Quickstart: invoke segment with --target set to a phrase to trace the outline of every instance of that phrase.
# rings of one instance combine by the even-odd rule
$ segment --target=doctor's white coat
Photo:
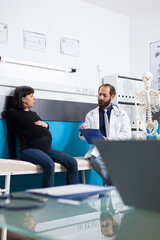
[[[110,140],[127,140],[131,138],[131,127],[129,118],[125,111],[121,109],[116,105],[112,104],[113,108],[111,112],[110,121],[109,137],[107,138]],[[99,107],[98,107],[88,112],[86,116],[84,125],[88,126],[88,128],[95,129],[99,129]],[[93,145],[92,144],[89,150],[85,155],[85,158],[89,158],[92,155],[96,157],[100,156],[99,155],[98,149]],[[82,136],[79,137],[83,140],[85,140],[86,139]]]

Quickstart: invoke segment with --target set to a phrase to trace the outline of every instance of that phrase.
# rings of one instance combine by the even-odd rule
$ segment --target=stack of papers
[[[108,191],[109,191],[116,188],[114,187],[106,186],[102,186],[83,184],[74,184],[72,185],[68,185],[56,187],[43,188],[37,189],[30,189],[25,191],[28,192],[28,193],[41,195],[48,196],[55,198],[62,202],[80,204],[82,201],[90,199],[96,194],[100,194],[104,193],[104,194]]]

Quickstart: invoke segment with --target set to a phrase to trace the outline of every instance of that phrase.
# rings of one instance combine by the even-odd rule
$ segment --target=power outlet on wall
[[[76,86],[76,93],[79,94],[83,94],[83,87],[79,86]]]
[[[89,95],[89,88],[85,87],[83,89],[83,94],[88,95]]]
[[[90,95],[96,95],[97,91],[95,88],[90,88],[89,91]]]

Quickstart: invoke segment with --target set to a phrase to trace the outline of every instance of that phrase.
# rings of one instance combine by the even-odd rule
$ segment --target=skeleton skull
[[[153,76],[151,72],[148,72],[144,73],[142,77],[145,87],[150,87],[151,85],[151,81],[152,83]]]

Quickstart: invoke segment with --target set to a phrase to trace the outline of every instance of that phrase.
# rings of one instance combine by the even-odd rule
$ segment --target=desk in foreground
[[[48,240],[46,239],[58,240],[62,239],[69,240],[78,240],[83,239],[101,240],[105,238],[102,232],[113,234],[112,239],[119,240],[144,240],[152,240],[150,239],[159,240],[160,238],[160,229],[159,225],[160,221],[160,212],[154,212],[131,208],[124,205],[117,191],[112,189],[104,198],[95,198],[88,202],[80,205],[72,205],[59,203],[57,200],[49,198],[43,198],[47,205],[43,208],[15,211],[0,209],[0,226],[3,230],[3,240],[7,239],[4,238],[8,231],[9,239],[24,240],[39,239]],[[107,211],[105,209],[113,214],[114,219],[118,225],[118,233],[111,232],[112,226],[107,222],[103,222],[103,227],[106,227],[107,231],[101,230],[102,223],[100,220],[101,212]],[[15,193],[17,196],[22,193]],[[23,204],[27,204],[24,201]],[[110,239],[108,236],[107,239]]]
[[[104,210],[104,208],[111,212],[118,225],[118,231],[111,239],[121,240],[152,240],[150,239],[159,240],[160,238],[160,229],[159,225],[160,221],[160,212],[154,212],[131,208],[127,208],[123,203],[116,190],[113,190],[106,194],[106,197],[101,199],[97,198],[93,199],[87,203],[82,204],[77,206],[59,203],[57,200],[49,198],[43,198],[47,205],[43,208],[15,211],[0,209],[0,228],[2,228],[1,235],[1,240],[6,240],[8,235],[8,239],[25,240],[41,239],[46,240],[52,239],[61,240],[59,239],[68,240],[87,240],[85,239],[100,240],[105,239],[102,233],[100,219],[101,214]],[[108,227],[108,235],[110,232],[111,226],[106,223],[106,227]],[[22,193],[16,193],[17,196]],[[25,200],[22,204],[26,204]],[[103,226],[105,226],[105,222],[103,222]],[[111,238],[107,237],[106,240]]]
[[[103,238],[100,221],[101,209],[103,212],[105,207],[108,211],[113,211],[114,217],[119,225],[120,224],[121,218],[126,207],[125,207],[116,190],[116,188],[106,193],[105,197],[100,199],[98,195],[86,202],[80,205],[74,205],[61,203],[57,200],[52,198],[40,197],[40,198],[45,200],[46,206],[42,208],[14,211],[3,209],[0,210],[0,227],[2,227],[5,233],[5,226],[8,231],[14,231],[14,234],[22,234],[31,237],[35,239],[57,239],[64,239],[68,240],[77,239],[75,240],[86,239],[99,240]],[[15,196],[24,196],[24,193],[14,193]],[[26,205],[25,199],[21,204],[21,206]],[[20,205],[17,200],[14,205]],[[25,239],[21,235],[19,239]],[[18,240],[17,235],[16,238]]]

